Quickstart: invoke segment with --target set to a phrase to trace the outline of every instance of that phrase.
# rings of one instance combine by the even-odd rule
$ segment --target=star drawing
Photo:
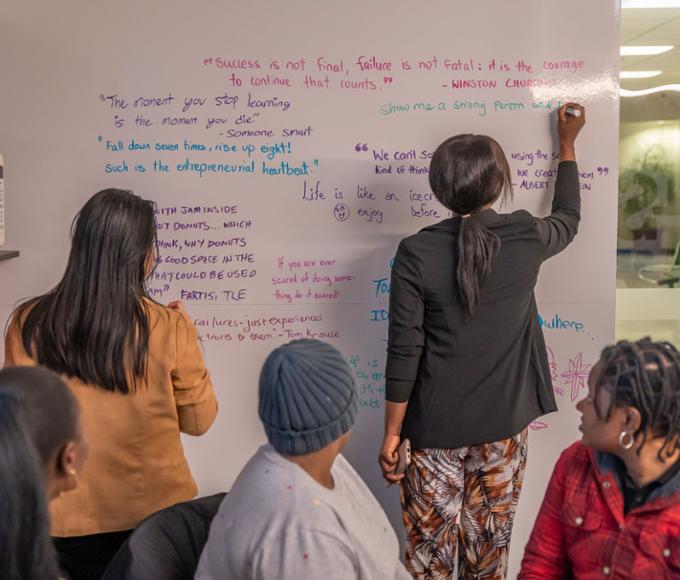
[[[575,357],[569,359],[569,370],[561,374],[562,377],[566,379],[565,383],[571,386],[571,401],[575,401],[578,397],[581,389],[587,389],[587,380],[591,364],[583,364],[583,357],[582,353],[578,353]]]

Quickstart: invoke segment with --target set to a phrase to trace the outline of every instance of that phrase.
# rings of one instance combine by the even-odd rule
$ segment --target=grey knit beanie
[[[343,435],[353,426],[358,407],[358,396],[352,372],[340,352],[329,344],[318,340],[302,339],[293,341],[274,350],[264,363],[259,379],[259,416],[263,423],[269,441],[278,452],[287,455],[301,455],[318,451]]]

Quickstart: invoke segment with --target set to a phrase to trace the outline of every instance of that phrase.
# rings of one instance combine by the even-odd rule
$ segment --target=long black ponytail
[[[474,315],[480,300],[482,284],[489,272],[501,246],[500,239],[475,218],[475,212],[493,203],[501,197],[512,196],[511,174],[508,162],[499,144],[489,136],[464,134],[449,138],[436,149],[430,165],[429,180],[432,191],[444,206],[461,217],[458,239],[458,259],[456,273],[461,299],[470,316]]]

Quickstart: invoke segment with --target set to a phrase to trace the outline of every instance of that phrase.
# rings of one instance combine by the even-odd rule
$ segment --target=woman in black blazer
[[[436,198],[455,215],[400,241],[392,271],[388,345],[385,432],[379,463],[388,482],[401,482],[403,516],[408,536],[406,562],[413,577],[447,578],[453,574],[457,558],[460,577],[505,577],[512,524],[526,465],[527,425],[539,416],[557,410],[534,293],[541,263],[564,249],[576,235],[580,218],[580,194],[574,142],[585,121],[585,110],[571,102],[558,110],[560,160],[551,215],[541,220],[522,210],[507,214],[496,213],[490,206],[511,194],[511,173],[506,157],[496,141],[481,135],[459,135],[442,142],[433,155],[428,179]],[[404,475],[396,475],[397,447],[402,438],[410,439],[413,459]]]

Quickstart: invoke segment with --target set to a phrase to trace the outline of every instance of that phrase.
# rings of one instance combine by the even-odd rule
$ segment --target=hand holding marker
[[[586,112],[583,106],[577,103],[569,102],[561,106],[557,115],[557,131],[560,151],[559,156],[560,161],[576,161],[575,142],[578,135],[586,122]]]

